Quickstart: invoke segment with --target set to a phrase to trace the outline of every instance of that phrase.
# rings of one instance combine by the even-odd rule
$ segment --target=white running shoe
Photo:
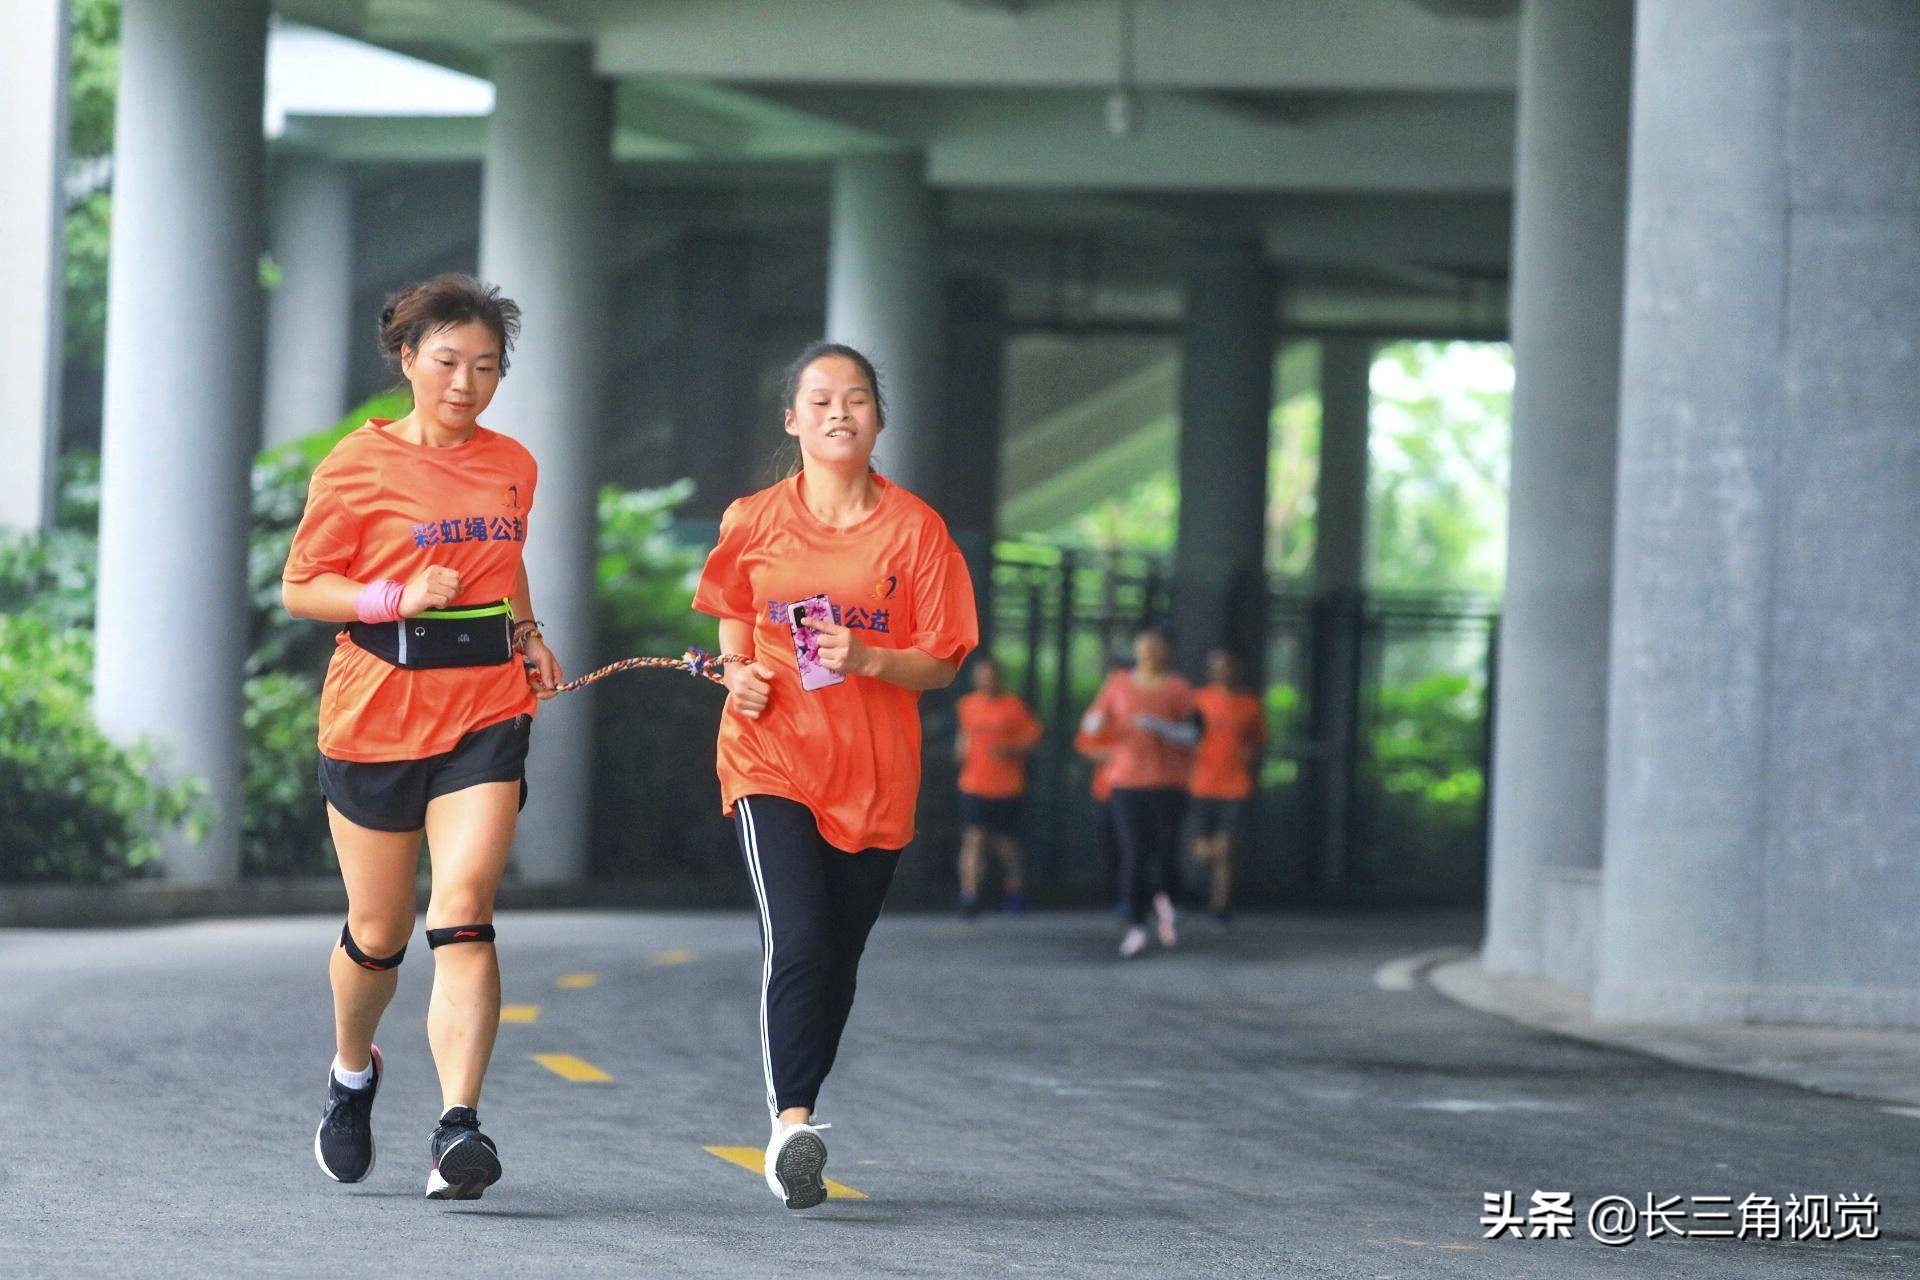
[[[1120,945],[1119,953],[1122,958],[1134,958],[1146,949],[1148,938],[1144,927],[1137,925],[1129,927]]]
[[[1163,893],[1155,895],[1153,902],[1156,919],[1156,930],[1159,943],[1164,947],[1172,948],[1178,941],[1175,926],[1175,911],[1168,896]]]
[[[790,1209],[804,1209],[816,1206],[828,1197],[822,1170],[827,1160],[827,1148],[819,1133],[832,1126],[825,1124],[803,1123],[783,1125],[777,1119],[763,1159],[767,1186]]]

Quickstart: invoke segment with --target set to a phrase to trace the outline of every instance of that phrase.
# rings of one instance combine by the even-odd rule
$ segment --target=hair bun
[[[383,330],[392,323],[397,309],[394,303],[390,302],[381,309],[379,318],[380,324]]]

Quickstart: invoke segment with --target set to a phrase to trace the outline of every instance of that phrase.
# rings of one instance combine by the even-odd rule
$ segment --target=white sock
[[[333,1077],[345,1087],[352,1089],[364,1089],[373,1082],[375,1073],[371,1058],[365,1069],[357,1072],[351,1072],[345,1069],[337,1054],[332,1067]]]

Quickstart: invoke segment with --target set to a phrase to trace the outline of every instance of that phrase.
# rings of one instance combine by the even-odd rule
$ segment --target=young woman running
[[[504,376],[521,313],[498,290],[464,276],[444,275],[393,296],[381,315],[381,342],[412,388],[413,410],[401,420],[373,420],[344,437],[316,469],[283,576],[283,602],[295,617],[344,624],[326,674],[319,714],[319,783],[349,900],[347,921],[329,959],[337,1042],[314,1152],[323,1171],[338,1182],[358,1182],[375,1163],[370,1112],[385,1066],[372,1037],[394,991],[414,922],[416,866],[423,832],[432,858],[426,938],[436,960],[427,1031],[441,1086],[443,1111],[430,1139],[429,1198],[476,1199],[502,1172],[494,1140],[480,1132],[476,1106],[497,1032],[500,992],[492,909],[525,793],[524,768],[535,701],[551,697],[563,674],[535,623],[522,555],[536,480],[536,464],[524,446],[477,424]]]
[[[1195,696],[1204,729],[1196,750],[1191,787],[1195,858],[1209,869],[1211,882],[1209,908],[1221,924],[1230,922],[1234,851],[1244,832],[1246,811],[1255,791],[1254,770],[1267,738],[1264,712],[1259,697],[1242,689],[1239,661],[1228,651],[1216,650],[1209,655],[1210,684]]]
[[[1169,948],[1178,942],[1172,897],[1178,887],[1180,828],[1199,729],[1193,692],[1187,681],[1170,670],[1171,645],[1164,631],[1148,626],[1134,639],[1135,667],[1110,674],[1083,720],[1081,730],[1092,735],[1108,735],[1112,809],[1122,856],[1122,887],[1128,896],[1130,925],[1120,945],[1120,956],[1131,959],[1146,947],[1148,914],[1156,916],[1158,940]]]
[[[1025,906],[1020,842],[1021,810],[1026,787],[1025,761],[1042,736],[1042,726],[1021,699],[1003,688],[998,663],[986,656],[972,663],[974,690],[959,699],[955,709],[959,727],[955,749],[961,767],[958,784],[963,833],[958,862],[961,915],[970,920],[977,915],[986,848],[990,844],[1002,868],[1002,904],[1007,913],[1019,914]]]
[[[767,1185],[793,1210],[823,1201],[826,1148],[813,1112],[852,1006],[859,960],[905,845],[912,839],[921,767],[920,691],[946,687],[979,639],[973,590],[964,560],[939,516],[921,500],[872,472],[869,459],[886,422],[878,379],[868,359],[845,345],[815,344],[791,366],[783,390],[785,431],[799,442],[800,464],[789,478],[730,505],[696,591],[694,608],[719,619],[720,651],[752,659],[729,665],[717,753],[724,811],[732,816],[759,912],[763,951],[759,1016],[761,1060],[772,1124],[764,1161]],[[819,660],[801,667],[796,631],[811,630]]]

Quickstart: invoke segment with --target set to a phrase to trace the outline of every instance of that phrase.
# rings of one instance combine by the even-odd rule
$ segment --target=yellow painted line
[[[764,1149],[759,1147],[707,1146],[704,1150],[722,1159],[746,1169],[758,1176],[764,1177]],[[829,1199],[867,1199],[866,1194],[827,1177],[825,1181]]]
[[[500,1022],[505,1023],[531,1023],[537,1020],[540,1006],[532,1004],[503,1004],[500,1009]]]
[[[671,966],[685,964],[696,958],[696,953],[688,949],[680,948],[655,953],[649,957],[649,963],[658,966]]]
[[[535,1061],[566,1080],[577,1082],[610,1082],[613,1078],[601,1069],[572,1055],[553,1053],[532,1054]]]
[[[571,973],[563,975],[555,981],[555,986],[559,989],[582,989],[594,986],[598,980],[598,975],[593,973]]]

